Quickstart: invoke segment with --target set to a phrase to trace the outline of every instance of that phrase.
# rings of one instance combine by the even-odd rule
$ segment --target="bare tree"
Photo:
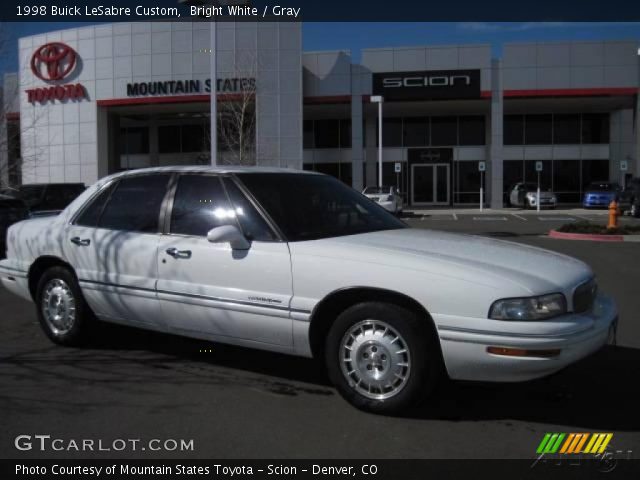
[[[21,113],[20,102],[20,83],[18,73],[8,73],[0,78],[0,189],[15,189],[23,182],[23,176],[33,180],[36,176],[36,167],[46,147],[36,145],[35,137],[42,132],[36,128],[45,119],[46,109],[38,108],[39,104]],[[0,22],[0,55],[6,55],[11,48],[17,49],[16,45],[12,43],[8,26]]]
[[[218,106],[218,120],[217,124],[218,136],[218,164],[225,165],[239,165],[252,166],[256,164],[256,56],[254,52],[237,52],[235,60],[235,68],[232,74],[218,79],[218,93],[222,98]],[[206,160],[210,160],[211,142],[208,125],[203,133],[205,137],[204,145]]]

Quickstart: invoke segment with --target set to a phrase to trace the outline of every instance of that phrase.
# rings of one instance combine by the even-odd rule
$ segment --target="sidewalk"
[[[508,214],[523,215],[550,215],[554,216],[561,215],[572,215],[576,216],[585,215],[601,215],[605,216],[609,214],[607,209],[596,209],[570,208],[542,209],[539,212],[534,209],[529,210],[518,208],[508,208],[496,209],[484,208],[481,213],[479,207],[473,208],[455,208],[448,207],[444,208],[420,209],[409,208],[404,210],[405,214],[420,216],[441,215],[504,215]]]

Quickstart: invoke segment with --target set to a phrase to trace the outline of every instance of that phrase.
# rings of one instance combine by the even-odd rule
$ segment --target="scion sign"
[[[443,99],[480,98],[480,70],[447,70],[445,71],[425,71],[403,72],[373,73],[373,95],[382,95],[387,100],[434,100]]]

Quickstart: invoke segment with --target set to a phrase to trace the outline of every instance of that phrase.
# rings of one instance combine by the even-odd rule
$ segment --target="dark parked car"
[[[6,235],[8,227],[12,224],[27,218],[29,215],[28,210],[24,202],[18,199],[3,195],[0,195],[0,258],[4,258],[6,250]]]
[[[629,211],[633,217],[640,218],[640,177],[637,177],[630,180],[625,187],[624,191],[621,192],[619,198],[620,208],[624,211]]]
[[[81,193],[86,189],[85,185],[81,183],[52,183],[48,184],[35,184],[23,185],[14,190],[6,190],[2,193],[20,199],[27,205],[32,216],[35,216],[48,213],[56,213],[62,210],[76,198]]]
[[[585,190],[583,201],[583,208],[600,207],[608,207],[611,202],[619,196],[621,188],[617,183],[608,181],[599,181],[590,183]]]

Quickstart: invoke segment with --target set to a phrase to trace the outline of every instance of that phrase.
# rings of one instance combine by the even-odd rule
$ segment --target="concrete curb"
[[[592,241],[609,242],[640,242],[640,235],[617,235],[595,234],[567,233],[554,230],[550,230],[548,236],[551,238],[567,240]]]

